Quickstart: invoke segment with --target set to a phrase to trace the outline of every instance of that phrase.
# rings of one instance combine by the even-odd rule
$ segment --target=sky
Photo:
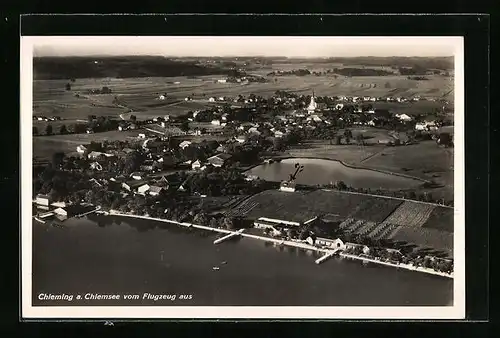
[[[219,36],[215,37],[176,36],[172,37],[145,36],[141,37],[127,36],[120,36],[112,37],[108,36],[34,37],[21,37],[31,40],[34,46],[34,56],[76,56],[109,55],[158,55],[179,57],[186,56],[206,57],[215,56],[272,56],[295,57],[344,57],[367,56],[452,56],[462,49],[462,37],[456,37],[223,37]]]

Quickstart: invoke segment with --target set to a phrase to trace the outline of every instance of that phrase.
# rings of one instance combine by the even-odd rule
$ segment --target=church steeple
[[[315,95],[313,90],[310,103],[307,109],[310,114],[311,114],[317,109],[317,105],[315,101]]]

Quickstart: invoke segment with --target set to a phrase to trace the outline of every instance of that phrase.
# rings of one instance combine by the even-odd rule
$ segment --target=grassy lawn
[[[422,226],[425,228],[427,228],[445,231],[453,233],[454,229],[454,209],[436,207],[432,212],[430,216],[427,220]]]
[[[83,144],[88,144],[92,141],[97,142],[109,141],[136,138],[139,132],[140,131],[126,131],[122,132],[116,131],[111,131],[107,132],[90,134],[73,134],[63,135],[43,136],[33,137],[33,156],[40,158],[50,159],[55,152],[62,151],[66,153],[75,152],[78,145]]]

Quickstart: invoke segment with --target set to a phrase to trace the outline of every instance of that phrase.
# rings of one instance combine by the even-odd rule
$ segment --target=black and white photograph
[[[264,36],[22,36],[21,41],[22,272],[22,315],[26,318],[158,318],[462,319],[465,315],[464,102],[463,37],[442,36],[427,37]]]

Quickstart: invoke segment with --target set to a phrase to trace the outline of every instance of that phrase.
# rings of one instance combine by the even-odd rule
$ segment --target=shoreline
[[[331,161],[338,162],[346,167],[354,169],[368,170],[385,174],[397,176],[405,178],[412,179],[420,181],[424,183],[429,183],[431,182],[420,178],[402,174],[389,172],[376,169],[361,167],[357,167],[353,165],[347,164],[340,160],[317,157],[306,157],[302,156],[298,157],[289,156],[283,157],[278,156],[276,157],[272,157],[273,161],[276,158],[280,160],[293,159],[297,159],[301,158],[306,159],[314,159]],[[452,209],[455,207],[432,202],[428,202],[416,200],[390,196],[373,194],[363,193],[351,191],[320,187],[318,188],[317,185],[303,184],[301,185],[309,187],[315,187],[322,190],[327,191],[331,191],[361,195],[374,197],[378,197],[397,200],[406,201],[442,207]],[[262,165],[269,164],[262,161],[261,163],[253,165],[245,169],[243,173],[245,174],[252,169]],[[280,181],[272,181],[264,180],[266,181],[276,183],[280,183]]]
[[[449,274],[422,267],[416,267],[412,265],[403,263],[397,264],[383,261],[372,258],[353,255],[342,252],[339,252],[338,255],[345,258],[358,260],[392,267],[405,269],[410,271],[421,272],[453,279],[454,278],[453,273]],[[235,234],[238,230],[234,231],[225,229],[214,228],[206,226],[194,224],[186,222],[179,222],[171,220],[150,217],[130,214],[121,213],[114,210],[110,210],[109,213],[97,212],[105,215],[125,217],[150,220],[152,221],[156,221],[178,225],[188,228],[192,227],[194,228],[227,234]],[[274,243],[318,252],[326,254],[331,254],[334,250],[321,248],[304,243],[285,240],[281,240],[242,232],[238,234],[240,236]]]
[[[310,159],[314,159],[337,162],[348,168],[352,169],[367,170],[385,174],[390,175],[411,179],[425,183],[430,183],[430,181],[419,177],[388,171],[381,169],[374,168],[352,164],[343,161],[338,159],[314,156],[309,157],[309,156],[285,156],[277,156],[272,158],[276,158],[282,160],[299,158]]]

